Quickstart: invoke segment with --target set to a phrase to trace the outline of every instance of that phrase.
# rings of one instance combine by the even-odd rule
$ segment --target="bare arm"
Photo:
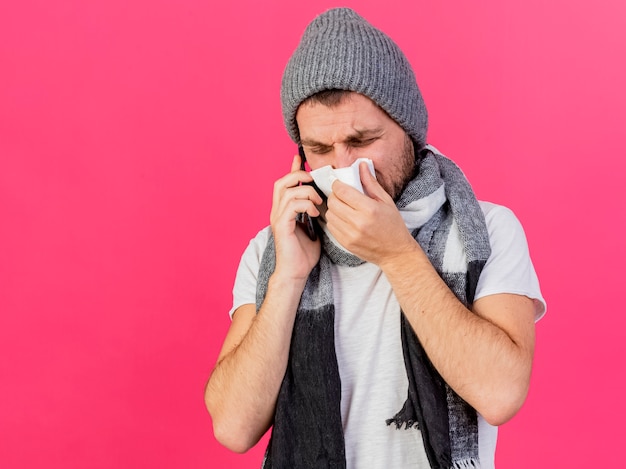
[[[506,294],[488,296],[476,301],[471,311],[464,307],[441,279],[420,247],[407,230],[392,200],[369,173],[361,170],[361,178],[369,198],[339,182],[333,184],[333,194],[328,200],[327,220],[329,229],[342,245],[362,258],[379,265],[389,280],[402,308],[434,365],[447,383],[491,424],[499,425],[511,418],[521,406],[527,394],[534,348],[534,311],[532,300],[522,296]]]
[[[383,270],[389,279],[402,308],[434,365],[450,386],[482,415],[490,424],[499,425],[509,420],[521,407],[528,391],[534,346],[534,307],[531,299],[523,296],[508,294],[492,295],[477,300],[471,312],[458,300],[436,272],[418,245],[412,253],[384,264]]]
[[[216,365],[208,381],[205,392],[205,402],[213,421],[215,437],[225,446],[234,451],[243,452],[252,447],[268,429],[272,422],[277,396],[287,365],[291,336],[297,307],[309,273],[320,257],[320,243],[309,240],[303,230],[297,227],[295,221],[297,213],[306,212],[313,216],[320,215],[314,204],[321,204],[321,199],[312,187],[297,185],[301,182],[310,182],[310,176],[300,169],[300,159],[295,157],[291,172],[275,183],[271,221],[276,247],[276,268],[269,281],[265,300],[257,315],[255,305],[250,304],[241,306],[235,312]]]
[[[255,444],[271,425],[277,396],[286,369],[292,328],[299,297],[299,293],[293,284],[272,277],[268,286],[267,299],[257,316],[255,304],[242,305],[233,315],[233,320],[217,362],[206,388],[205,397],[206,405],[213,419],[215,437],[224,445],[235,452],[245,452]]]

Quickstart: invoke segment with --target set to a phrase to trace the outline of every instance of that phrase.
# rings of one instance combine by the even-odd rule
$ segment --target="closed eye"
[[[332,150],[332,147],[326,146],[312,146],[307,149],[307,152],[309,152],[313,154],[320,155],[328,153]]]
[[[379,137],[372,137],[374,138],[360,139],[351,139],[347,142],[350,146],[355,147],[364,147],[369,145],[375,142],[378,138]]]

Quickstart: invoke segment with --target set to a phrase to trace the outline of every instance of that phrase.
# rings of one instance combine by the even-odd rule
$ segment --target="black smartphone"
[[[305,231],[310,239],[314,241],[318,238],[317,234],[317,230],[318,226],[314,219],[305,212],[299,214],[296,220],[298,224],[302,226]],[[306,157],[302,146],[299,146],[298,149],[301,160],[301,170],[305,170]],[[314,186],[317,191],[320,192],[317,188],[314,183],[309,183]]]

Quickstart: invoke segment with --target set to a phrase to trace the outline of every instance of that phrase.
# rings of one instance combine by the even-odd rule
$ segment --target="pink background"
[[[308,21],[332,2],[155,0],[36,1],[21,0],[0,5],[0,468],[160,468],[259,467],[264,443],[245,455],[231,454],[214,440],[202,392],[228,326],[232,284],[239,257],[249,238],[268,222],[272,182],[287,171],[295,149],[283,129],[278,94],[282,69]],[[345,1],[398,41],[414,65],[431,117],[429,140],[463,167],[481,198],[509,205],[523,222],[550,311],[540,323],[532,390],[519,416],[501,428],[497,458],[500,468],[605,467],[620,460],[626,413],[624,287],[624,202],[626,78],[626,8],[623,1],[384,1]]]

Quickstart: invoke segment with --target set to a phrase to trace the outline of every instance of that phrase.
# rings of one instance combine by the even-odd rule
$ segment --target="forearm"
[[[287,364],[292,330],[296,312],[303,286],[283,279],[276,272],[270,279],[265,300],[259,312],[253,317],[250,325],[245,334],[234,348],[224,354],[218,362],[208,382],[205,395],[206,405],[213,419],[215,435],[220,442],[234,451],[243,452],[252,447],[267,430],[272,422],[277,397]]]
[[[496,425],[503,423],[512,417],[522,405],[528,389],[534,343],[511,336],[504,329],[476,311],[470,311],[459,301],[439,276],[420,247],[416,243],[412,250],[400,257],[380,265],[388,278],[404,312],[433,364],[448,384],[489,422]],[[503,308],[508,307],[508,303],[503,303]]]

